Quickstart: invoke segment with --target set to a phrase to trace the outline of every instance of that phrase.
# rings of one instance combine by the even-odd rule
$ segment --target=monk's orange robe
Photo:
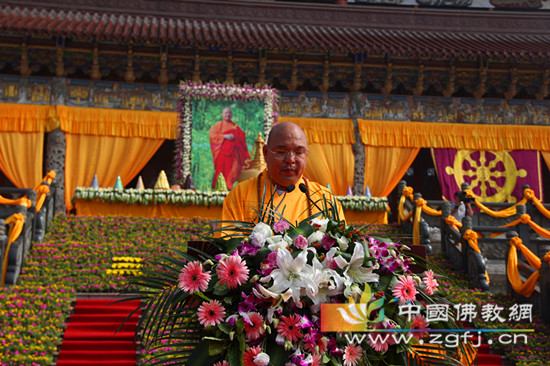
[[[259,208],[258,197],[258,176],[248,180],[238,183],[229,193],[224,201],[222,213],[222,220],[254,222],[258,221],[258,213]],[[278,207],[278,212],[283,214],[283,217],[290,223],[294,225],[304,220],[310,216],[308,207],[311,206],[311,215],[320,211],[317,207],[309,202],[305,194],[299,188],[299,183],[305,183],[303,176],[295,185],[295,188],[292,192],[282,193],[275,192],[273,201],[270,206],[273,210]],[[332,201],[333,197],[328,189],[313,181],[308,181],[308,186],[311,199],[323,210],[323,204],[320,200],[325,196],[328,202]],[[274,192],[274,187],[267,175],[266,170],[261,174],[260,181],[260,201],[264,195],[266,205]],[[341,205],[335,198],[340,220],[345,220],[344,213]]]
[[[215,171],[212,183],[212,188],[214,188],[219,174],[222,173],[225,179],[227,188],[232,189],[234,183],[238,178],[244,164],[249,157],[248,147],[247,149],[245,134],[239,126],[232,122],[228,122],[222,120],[213,125],[210,131],[209,136]],[[230,133],[236,137],[232,142],[224,138],[224,134]]]

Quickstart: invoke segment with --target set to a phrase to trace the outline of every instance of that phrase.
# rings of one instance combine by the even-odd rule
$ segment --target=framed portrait
[[[178,107],[178,117],[180,121],[177,144],[176,165],[178,183],[183,185],[190,176],[196,189],[202,191],[210,191],[222,184],[225,189],[230,190],[236,183],[242,169],[253,156],[254,144],[260,132],[264,138],[277,118],[277,93],[273,88],[267,87],[258,88],[254,87],[211,83],[203,83],[181,82],[180,87],[180,97]]]

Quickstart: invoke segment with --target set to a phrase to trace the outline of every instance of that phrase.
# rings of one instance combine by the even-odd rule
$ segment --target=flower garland
[[[231,85],[216,83],[196,83],[188,81],[182,81],[180,84],[178,110],[178,116],[180,123],[178,133],[178,139],[176,143],[176,158],[175,160],[178,182],[183,184],[186,178],[191,172],[191,148],[192,118],[192,101],[196,99],[226,100],[239,101],[243,102],[257,100],[263,101],[264,105],[264,136],[267,136],[273,124],[276,123],[278,117],[277,108],[277,100],[278,96],[276,90],[267,86],[260,87]]]
[[[72,199],[74,203],[75,199],[92,200],[100,200],[103,202],[148,205],[160,204],[189,205],[194,205],[210,207],[213,206],[222,206],[225,198],[228,192],[222,191],[173,190],[149,189],[141,189],[141,190],[129,188],[125,189],[76,187],[75,194]],[[336,196],[345,210],[351,210],[363,212],[368,211],[387,211],[388,199],[385,197],[343,196]]]

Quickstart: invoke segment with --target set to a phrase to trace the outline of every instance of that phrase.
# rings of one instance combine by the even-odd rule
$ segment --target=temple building
[[[174,167],[175,151],[180,145],[178,104],[181,96],[180,83],[269,87],[277,91],[277,119],[294,121],[304,128],[311,144],[320,147],[308,164],[325,171],[315,178],[341,196],[350,191],[357,195],[390,196],[402,178],[430,199],[448,198],[465,180],[479,197],[489,201],[515,202],[523,184],[529,184],[541,199],[550,198],[550,64],[550,5],[542,1],[456,0],[257,1],[99,0],[0,0],[0,186],[34,187],[47,170],[57,171],[58,205],[71,210],[71,198],[77,186],[89,186],[95,174],[101,187],[113,186],[118,175],[124,186],[134,187],[139,175],[150,188],[161,170],[166,170],[171,185],[179,182]]]

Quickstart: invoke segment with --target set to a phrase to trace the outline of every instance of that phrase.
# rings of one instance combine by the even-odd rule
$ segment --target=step
[[[97,341],[91,342],[88,340],[69,339],[65,339],[62,345],[62,349],[65,353],[65,351],[79,350],[84,349],[88,351],[97,351],[122,350],[126,351],[135,350],[135,346],[133,340],[132,342],[125,340]]]

